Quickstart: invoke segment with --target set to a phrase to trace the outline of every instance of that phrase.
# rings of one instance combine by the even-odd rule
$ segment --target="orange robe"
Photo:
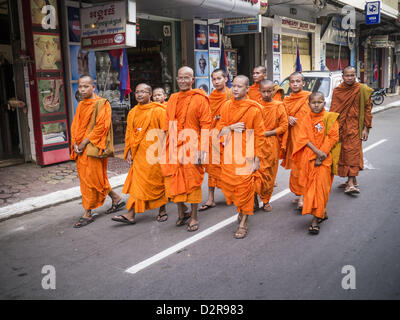
[[[213,148],[213,140],[210,136],[209,161],[206,167],[206,171],[208,174],[208,187],[216,187],[220,188],[220,183],[221,165],[223,158],[223,146],[219,139],[214,136],[214,145],[218,140],[219,148],[215,144]],[[216,128],[221,116],[221,106],[230,98],[231,94],[231,90],[226,87],[226,91],[222,93],[216,90],[214,90],[209,96],[212,122],[210,126],[210,133],[214,135],[218,135],[218,131]],[[213,131],[211,130],[216,129]]]
[[[293,193],[297,195],[301,195],[301,187],[298,180],[299,176],[299,169],[296,161],[292,160],[293,145],[296,141],[301,122],[305,115],[309,112],[308,99],[311,92],[305,91],[301,91],[298,93],[291,93],[290,97],[285,97],[283,102],[285,106],[288,117],[291,116],[297,118],[297,122],[293,127],[289,124],[287,137],[286,146],[282,155],[283,160],[281,164],[285,169],[291,169],[289,185],[290,189]]]
[[[334,146],[339,140],[339,125],[337,120],[338,114],[324,110],[318,114],[310,112],[304,117],[299,129],[298,135],[293,147],[293,158],[297,158],[300,165],[300,171],[299,180],[303,188],[304,201],[303,205],[302,214],[311,214],[319,218],[324,218],[327,204],[333,180],[332,167],[332,156],[331,151]],[[316,154],[306,145],[310,141],[314,146],[327,154],[327,157],[320,166],[315,166]],[[329,115],[330,119],[326,119]]]
[[[97,114],[96,121],[94,128],[90,131],[90,124],[96,101],[101,98],[96,95],[94,99],[84,99],[78,105],[71,127],[71,159],[76,161],[77,170],[80,182],[80,187],[82,195],[82,205],[85,210],[91,210],[101,206],[104,202],[108,194],[111,190],[107,175],[108,158],[101,159],[87,156],[87,147],[81,155],[76,154],[73,147],[75,142],[78,146],[86,137],[93,144],[101,149],[105,149],[106,137],[111,124],[111,106],[107,101]]]
[[[122,192],[130,195],[128,202],[126,206],[128,210],[134,208],[135,212],[138,213],[160,207],[168,202],[165,192],[164,179],[161,173],[159,161],[157,161],[158,153],[150,154],[155,157],[148,160],[148,149],[154,145],[154,140],[147,141],[146,136],[149,131],[154,129],[159,131],[157,135],[158,139],[162,138],[163,133],[161,129],[165,122],[166,112],[162,104],[152,102],[145,105],[139,104],[129,111],[127,122],[127,126],[125,138],[125,150],[124,155],[126,159],[130,149],[133,162],[131,166],[123,188]]]
[[[248,95],[249,99],[251,99],[258,102],[262,99],[261,95],[259,91],[259,85],[258,83],[254,83],[253,85],[249,87]],[[282,88],[278,87],[280,86],[276,84],[274,84],[274,91],[273,100],[282,101],[284,96],[284,92]]]
[[[251,170],[254,155],[260,158],[263,156],[261,149],[264,142],[264,134],[265,130],[262,118],[261,109],[259,104],[249,99],[238,101],[233,98],[222,106],[220,121],[217,126],[219,131],[224,127],[231,125],[238,122],[244,122],[246,130],[242,133],[237,133],[231,132],[224,137],[224,158],[221,168],[221,188],[229,206],[232,202],[237,208],[238,212],[247,215],[253,215],[254,197],[255,188],[254,181],[255,174]],[[248,129],[254,130],[250,137],[254,140],[253,148],[251,148],[251,143],[246,143],[247,134],[252,132]]]
[[[275,100],[268,102],[261,100],[259,102],[262,108],[262,112],[265,129],[267,131],[276,130],[276,136],[265,137],[265,142],[262,149],[264,156],[260,159],[261,161],[260,170],[256,173],[258,173],[256,181],[256,192],[260,197],[264,204],[268,203],[271,198],[278,169],[279,159],[280,158],[282,141],[283,137],[288,130],[288,118],[283,103]]]
[[[365,85],[356,82],[353,86],[348,86],[343,83],[333,90],[332,101],[330,111],[339,113],[340,135],[341,148],[338,166],[338,175],[342,177],[354,176],[358,176],[359,170],[363,170],[363,159],[361,133],[364,127],[372,128],[372,112],[371,114],[372,105],[370,97],[373,90]],[[360,96],[363,90],[363,97]],[[361,109],[363,105],[363,111]]]
[[[196,150],[200,150],[209,151],[202,147],[201,143],[205,143],[201,139],[201,129],[209,129],[211,122],[211,115],[208,97],[204,91],[200,89],[193,89],[188,91],[172,94],[168,102],[167,109],[166,120],[164,124],[163,130],[168,132],[165,145],[164,154],[164,161],[162,160],[161,165],[162,173],[165,178],[165,183],[167,194],[173,202],[178,202],[201,203],[202,197],[201,187],[204,175],[204,165],[196,166],[193,160],[195,157]],[[182,164],[180,156],[184,151],[182,150],[186,150],[186,157],[192,157],[192,160]],[[181,135],[184,129],[192,129],[184,131],[193,133],[196,137],[187,137],[185,141]],[[208,141],[208,135],[204,140]],[[193,152],[188,151],[191,147]]]

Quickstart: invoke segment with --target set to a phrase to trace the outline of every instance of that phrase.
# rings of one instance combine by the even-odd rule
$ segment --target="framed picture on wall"
[[[59,78],[54,78],[50,79],[38,79],[38,90],[40,110],[40,115],[45,115],[55,113],[65,113],[65,107],[64,90],[63,79]]]
[[[195,49],[198,50],[208,50],[208,26],[206,25],[195,24]]]
[[[196,88],[201,89],[205,91],[207,95],[210,93],[209,84],[209,78],[196,78]]]
[[[60,49],[61,48],[59,35],[45,34],[33,34],[36,68],[38,70],[61,70],[62,68],[61,52]]]
[[[209,55],[208,51],[195,51],[195,55],[196,73],[196,77],[208,77],[209,75]]]

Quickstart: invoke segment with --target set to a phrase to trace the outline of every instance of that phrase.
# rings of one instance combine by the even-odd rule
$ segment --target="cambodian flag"
[[[302,72],[302,66],[300,60],[300,56],[298,44],[295,46],[297,47],[296,60],[296,70],[294,71],[298,72]]]
[[[121,96],[120,100],[122,103],[123,97],[131,93],[130,82],[129,70],[127,54],[126,48],[122,49],[110,50],[109,54],[110,56],[111,64],[114,69],[118,71],[119,75],[120,86]]]
[[[228,88],[230,88],[232,87],[232,83],[230,77],[228,67],[228,63],[226,53],[224,48],[224,44],[222,43],[221,53],[220,62],[220,69],[223,69],[227,74],[228,79],[227,84]]]
[[[373,82],[377,81],[378,79],[378,66],[376,62],[375,62],[373,66]]]

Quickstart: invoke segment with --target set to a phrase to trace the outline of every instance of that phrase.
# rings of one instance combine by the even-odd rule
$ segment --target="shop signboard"
[[[251,34],[254,33],[261,33],[261,29],[262,25],[261,20],[261,14],[253,17],[244,17],[236,18],[224,19],[224,25],[225,35]]]
[[[136,47],[136,1],[126,0],[125,1],[113,2],[106,4],[80,9],[81,29],[81,48],[87,50],[107,50],[130,47]]]
[[[365,11],[366,23],[367,25],[372,24],[379,24],[380,22],[380,12],[381,8],[380,5],[380,1],[374,1],[372,2],[367,2],[365,5]]]
[[[282,27],[290,29],[303,31],[308,32],[315,32],[316,28],[316,24],[308,22],[302,21],[297,20],[285,17],[282,17],[281,19],[281,23]]]

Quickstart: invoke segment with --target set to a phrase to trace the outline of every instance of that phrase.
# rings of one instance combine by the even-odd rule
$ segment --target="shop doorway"
[[[281,62],[282,69],[281,73],[282,79],[284,79],[296,70],[297,47],[298,45],[300,56],[300,60],[302,67],[303,71],[311,71],[311,42],[309,38],[305,36],[301,37],[295,37],[287,35],[282,35],[282,64]]]
[[[348,47],[346,46],[341,46],[333,44],[326,44],[326,67],[331,71],[342,70],[346,67],[350,65],[350,51]]]
[[[21,138],[20,123],[20,112],[19,108],[12,108],[7,101],[16,96],[15,91],[11,41],[10,35],[11,31],[10,18],[7,1],[0,1],[0,30],[3,30],[0,34],[0,167],[11,165],[24,162]]]

